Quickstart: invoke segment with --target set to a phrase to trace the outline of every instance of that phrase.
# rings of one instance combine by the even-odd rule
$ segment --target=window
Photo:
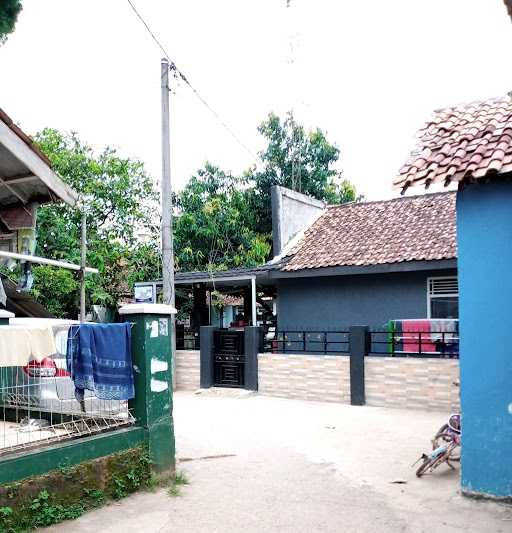
[[[428,318],[443,318],[447,319],[451,318],[456,319],[459,317],[458,310],[458,301],[459,297],[458,286],[458,281],[455,275],[450,277],[435,277],[427,279],[428,290],[427,293],[427,306]]]
[[[12,252],[15,251],[15,237],[13,233],[9,234],[0,234],[0,251]],[[13,260],[6,258],[0,257],[0,264],[4,265],[8,265]]]

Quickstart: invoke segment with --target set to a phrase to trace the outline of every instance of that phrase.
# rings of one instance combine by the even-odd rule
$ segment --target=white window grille
[[[431,277],[427,279],[427,314],[428,318],[458,318],[458,301],[459,297],[458,280],[456,276],[446,276],[442,277]]]

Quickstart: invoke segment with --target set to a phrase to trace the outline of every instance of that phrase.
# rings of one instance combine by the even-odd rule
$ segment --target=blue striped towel
[[[82,324],[78,326],[71,326],[68,333],[67,356],[67,365],[75,385],[75,395],[78,401],[84,400],[84,389],[93,391],[97,398],[108,400],[127,400],[134,397],[134,390],[133,369],[131,353],[131,328],[129,322],[120,324]]]

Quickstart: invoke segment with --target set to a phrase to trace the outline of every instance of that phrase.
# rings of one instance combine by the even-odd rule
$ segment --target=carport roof
[[[48,158],[41,152],[28,135],[23,132],[4,111],[0,109],[0,205],[5,206],[25,205],[33,202],[42,203],[58,200],[62,200],[70,205],[75,205],[78,197],[76,192],[63,182],[52,169]]]
[[[175,272],[175,285],[190,285],[196,283],[203,283],[220,282],[233,283],[249,281],[255,277],[258,282],[267,280],[271,271],[279,270],[282,264],[267,264],[252,268],[239,268],[220,271],[205,271]],[[137,282],[135,285],[162,284],[162,279],[154,280],[142,282]]]
[[[177,272],[175,275],[175,284],[187,284],[216,281],[240,281],[249,280],[253,278],[265,278],[270,271],[279,269],[281,265],[267,264],[258,267],[250,268],[239,268],[221,271],[206,271],[184,272]]]

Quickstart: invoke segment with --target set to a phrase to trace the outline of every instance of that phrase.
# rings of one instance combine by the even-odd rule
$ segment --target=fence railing
[[[181,324],[176,324],[176,349],[183,350],[200,350],[200,341],[199,328],[186,328]]]
[[[383,330],[369,331],[367,356],[434,358],[459,358],[459,336],[457,332],[394,332]],[[266,338],[264,344],[264,351],[284,354],[289,353],[348,355],[350,350],[350,331],[322,331],[282,330],[274,333],[270,338]]]
[[[348,355],[349,351],[349,331],[300,331],[284,330],[275,332],[271,339],[265,339],[265,350],[274,353],[296,353],[313,354],[336,355]]]
[[[135,420],[128,407],[128,401],[99,399],[91,391],[85,391],[84,399],[80,403],[75,397],[75,387],[67,368],[66,357],[66,343],[69,326],[61,325],[52,327],[56,342],[57,352],[39,362],[31,360],[23,366],[0,366],[0,456],[23,449],[38,447],[59,441],[105,432],[119,427],[133,424]]]
[[[459,335],[455,332],[427,332],[423,331],[411,332],[371,331],[370,335],[368,355],[373,356],[407,357],[430,358],[459,358]]]

